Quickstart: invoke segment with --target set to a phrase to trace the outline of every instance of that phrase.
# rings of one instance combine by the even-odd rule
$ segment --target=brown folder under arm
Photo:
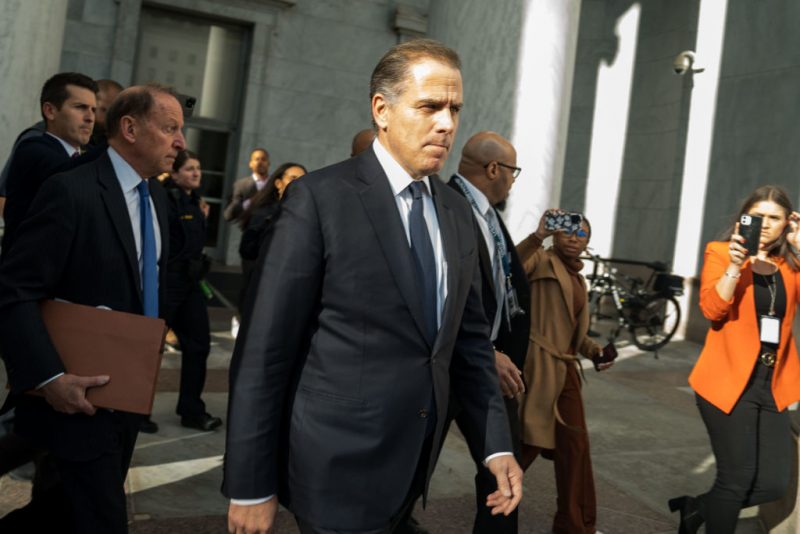
[[[68,373],[81,376],[109,375],[111,379],[106,385],[87,389],[87,400],[95,406],[134,413],[151,414],[157,379],[160,368],[165,330],[165,322],[161,319],[64,302],[48,300],[41,303],[41,314],[51,339]]]

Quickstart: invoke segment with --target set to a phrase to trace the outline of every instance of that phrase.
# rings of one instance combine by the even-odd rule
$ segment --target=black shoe
[[[695,534],[703,523],[704,519],[701,514],[698,508],[698,502],[696,498],[688,496],[682,496],[677,498],[669,499],[668,504],[671,512],[680,511],[680,522],[678,534]]]
[[[207,413],[200,416],[181,416],[181,425],[188,428],[191,428],[203,431],[210,431],[215,429],[222,425],[222,421],[221,418],[212,416]]]
[[[155,422],[150,419],[150,417],[146,417],[141,420],[139,426],[139,432],[143,433],[152,434],[158,432],[159,427]]]

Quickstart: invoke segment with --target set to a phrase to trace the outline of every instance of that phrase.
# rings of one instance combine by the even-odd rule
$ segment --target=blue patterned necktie
[[[420,181],[413,181],[409,187],[413,196],[413,200],[409,216],[409,224],[411,247],[414,258],[422,298],[424,319],[428,341],[433,345],[438,329],[436,269],[435,257],[423,210],[423,192],[426,185]]]
[[[149,317],[158,317],[158,280],[155,237],[151,211],[148,182],[144,180],[137,185],[140,201],[140,228],[142,257],[141,276],[142,280],[143,314]]]

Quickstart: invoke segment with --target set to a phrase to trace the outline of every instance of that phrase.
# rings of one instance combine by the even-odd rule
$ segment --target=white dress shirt
[[[140,222],[140,197],[137,187],[143,178],[123,159],[115,149],[108,147],[108,153],[118,181],[122,189],[127,207],[133,233],[140,274],[142,273],[143,263]],[[151,217],[153,224],[156,248],[156,257],[158,262],[161,255],[161,238],[160,227],[153,202],[152,197],[149,197],[150,203]]]
[[[497,246],[489,226],[489,218],[497,216],[492,213],[493,207],[484,194],[467,179],[456,173],[460,181],[469,191],[476,205],[470,204],[476,218],[489,254],[495,285],[495,295],[497,302],[495,317],[493,318],[490,338],[493,342],[497,337],[505,304],[504,276],[502,272],[502,266],[497,264],[502,259],[497,257]],[[501,231],[498,225],[496,231]]]
[[[80,150],[67,142],[61,138],[50,132],[45,132],[45,134],[50,136],[54,138],[59,141],[59,143],[63,146],[69,157],[73,157],[76,152],[80,156]]]

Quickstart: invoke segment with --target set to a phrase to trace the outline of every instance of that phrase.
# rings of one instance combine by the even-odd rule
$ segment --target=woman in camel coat
[[[582,262],[578,259],[588,245],[591,229],[585,217],[581,229],[570,236],[559,230],[555,233],[552,248],[542,249],[542,241],[554,232],[546,229],[545,220],[547,211],[540,221],[539,228],[516,247],[531,288],[531,323],[530,344],[524,366],[524,378],[527,392],[521,403],[520,412],[522,427],[522,466],[525,470],[540,453],[554,462],[558,499],[558,506],[553,525],[553,533],[595,534],[596,504],[588,438],[582,399],[578,354],[592,359],[600,355],[601,347],[587,337],[589,322],[589,308],[585,282],[580,273]],[[600,364],[599,369],[609,368],[609,364]]]

